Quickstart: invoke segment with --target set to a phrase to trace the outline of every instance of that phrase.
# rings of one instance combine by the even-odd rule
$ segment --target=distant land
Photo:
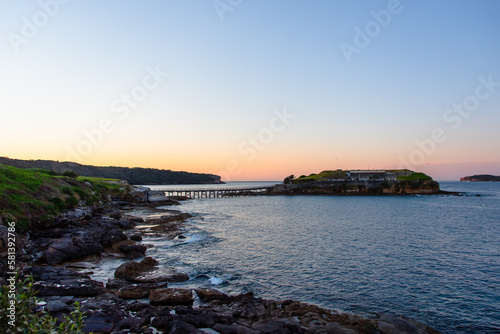
[[[443,194],[448,193],[440,190],[439,183],[435,181],[429,176],[423,173],[406,169],[390,170],[346,170],[339,169],[335,170],[328,170],[308,175],[302,175],[297,178],[292,174],[284,180],[283,185],[277,185],[270,191],[274,194],[296,194],[325,195],[329,194],[334,195],[401,195],[424,194]]]
[[[489,175],[487,174],[485,175],[476,175],[463,177],[459,180],[461,181],[472,182],[500,182],[500,176]]]
[[[211,174],[191,173],[183,171],[176,171],[147,168],[109,167],[103,167],[79,164],[72,162],[63,162],[48,160],[26,160],[12,159],[5,157],[0,157],[0,164],[26,169],[33,169],[31,168],[43,169],[59,173],[67,171],[72,171],[81,176],[95,177],[125,180],[130,184],[137,185],[156,185],[179,184],[216,184],[223,183],[220,176]]]

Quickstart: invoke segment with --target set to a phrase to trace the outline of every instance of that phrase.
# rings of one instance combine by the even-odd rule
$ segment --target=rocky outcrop
[[[81,222],[73,222],[68,228],[58,229],[58,228],[39,231],[35,235],[39,237],[37,240],[40,248],[45,248],[44,255],[45,260],[49,265],[58,264],[66,260],[79,259],[92,254],[101,254],[105,248],[127,238],[123,231],[118,227],[122,226],[119,221],[103,221],[99,219],[97,220]]]
[[[29,273],[31,273],[35,281],[34,288],[38,292],[37,296],[43,297],[44,296],[96,296],[106,292],[106,290],[103,283],[92,280],[89,276],[63,268],[46,266],[44,267],[33,267],[29,269]]]
[[[149,299],[152,305],[166,305],[170,306],[183,305],[193,305],[193,298],[191,290],[186,289],[172,288],[165,288],[163,289],[157,289],[151,290],[149,295]]]

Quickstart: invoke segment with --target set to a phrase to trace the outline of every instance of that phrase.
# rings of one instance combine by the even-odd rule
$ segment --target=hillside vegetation
[[[53,216],[58,214],[67,209],[73,209],[81,204],[89,206],[101,204],[109,201],[109,196],[127,191],[130,186],[119,180],[91,178],[87,177],[77,177],[73,174],[69,176],[61,175],[49,170],[37,169],[22,169],[0,164],[0,213],[8,213],[14,215],[18,221],[17,227],[22,229],[35,222],[46,222],[51,220]]]
[[[476,175],[463,177],[460,179],[461,181],[478,182],[500,182],[500,176],[496,176],[487,174],[483,175]]]
[[[0,164],[12,166],[25,169],[36,168],[43,169],[59,173],[66,171],[72,171],[79,175],[84,175],[93,177],[126,180],[129,184],[140,185],[180,184],[200,184],[221,183],[221,177],[216,175],[184,172],[146,168],[108,167],[102,167],[87,165],[83,165],[71,162],[62,162],[47,160],[25,160],[11,159],[4,157],[0,157]]]
[[[308,175],[301,175],[300,177],[293,179],[292,183],[297,184],[313,182],[330,181],[335,179],[340,180],[346,179],[348,171],[340,170],[326,170],[319,173],[315,173]],[[423,181],[432,180],[431,177],[423,173],[416,172],[406,169],[401,169],[397,170],[386,170],[386,172],[392,173],[396,175],[398,181]]]

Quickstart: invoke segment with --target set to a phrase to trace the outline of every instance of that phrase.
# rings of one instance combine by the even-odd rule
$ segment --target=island
[[[406,169],[384,170],[346,170],[339,169],[335,170],[328,170],[315,174],[297,176],[291,175],[284,180],[283,184],[277,185],[269,191],[273,194],[304,194],[319,195],[323,194],[342,195],[408,195],[423,194],[428,195],[445,193],[440,188],[439,183],[435,181],[429,176],[423,173]]]
[[[476,175],[463,177],[459,180],[461,181],[466,182],[500,182],[500,176],[496,176],[487,174],[482,174],[484,175]]]

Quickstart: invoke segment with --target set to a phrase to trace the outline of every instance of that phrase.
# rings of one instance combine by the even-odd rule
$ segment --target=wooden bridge
[[[273,186],[256,186],[258,187],[235,188],[210,188],[188,189],[187,188],[181,189],[155,189],[155,191],[164,191],[167,196],[182,196],[190,198],[215,198],[228,197],[245,196],[263,194],[268,192]]]

